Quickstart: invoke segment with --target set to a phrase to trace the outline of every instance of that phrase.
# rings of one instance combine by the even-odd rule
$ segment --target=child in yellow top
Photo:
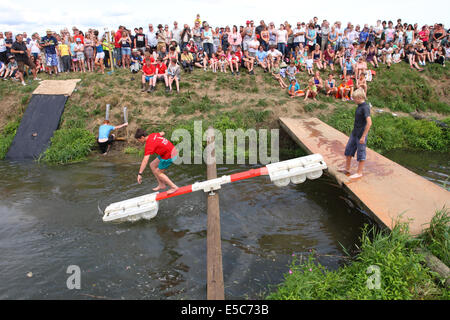
[[[200,25],[201,23],[200,14],[198,14],[197,13],[196,18],[194,22],[194,25],[197,21]]]
[[[62,72],[67,72],[67,74],[70,70],[70,60],[71,58],[70,53],[70,49],[68,45],[64,43],[59,43],[57,49],[58,49],[58,53],[61,59],[62,67]]]

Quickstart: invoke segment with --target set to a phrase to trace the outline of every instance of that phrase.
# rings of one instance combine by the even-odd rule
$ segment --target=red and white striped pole
[[[265,175],[269,175],[272,182],[279,187],[288,185],[291,181],[296,184],[304,182],[306,178],[311,179],[315,179],[319,178],[327,167],[320,154],[314,154],[312,155],[288,160],[267,165],[263,167],[229,175],[223,176],[219,178],[208,180],[181,187],[174,192],[169,194],[166,192],[158,192],[119,202],[109,205],[105,210],[103,221],[123,220],[132,221],[138,220],[142,218],[146,219],[150,219],[157,215],[158,207],[158,201],[190,193],[201,190],[205,192],[212,192],[221,188],[221,185]]]

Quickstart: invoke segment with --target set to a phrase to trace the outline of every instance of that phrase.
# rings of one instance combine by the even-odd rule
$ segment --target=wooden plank
[[[219,199],[219,195],[216,191],[207,195],[207,300],[224,300],[224,287],[222,263],[221,238],[220,218]],[[217,178],[216,162],[215,157],[215,149],[213,148],[211,152],[207,154],[207,180]],[[208,129],[207,140],[207,145],[214,144],[214,131],[211,127]]]
[[[345,162],[344,152],[348,137],[344,134],[322,122],[316,118],[302,119],[280,118],[280,125],[300,146],[310,153],[318,153],[322,155],[329,169],[329,172],[360,205],[370,215],[377,221],[391,229],[396,221],[410,221],[410,232],[414,235],[421,233],[422,229],[430,222],[436,211],[449,206],[450,192],[444,189],[368,148],[367,149],[367,159],[363,178],[352,181],[345,175],[337,172],[337,168],[344,166]],[[353,159],[351,171],[356,172],[357,162]]]

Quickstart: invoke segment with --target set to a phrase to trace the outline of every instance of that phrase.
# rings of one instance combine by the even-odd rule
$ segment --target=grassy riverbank
[[[440,279],[438,275],[429,269],[425,264],[424,256],[416,251],[420,248],[429,250],[448,265],[450,221],[448,210],[444,209],[436,213],[429,227],[421,236],[414,238],[409,235],[407,224],[399,224],[390,232],[364,228],[361,237],[361,246],[356,248],[357,252],[348,262],[336,270],[328,270],[322,265],[318,263],[315,252],[300,254],[293,257],[289,272],[285,273],[285,279],[267,299],[282,300],[319,300],[326,299],[337,300],[384,299],[388,300],[399,299],[450,299],[450,292],[445,286],[445,279]],[[379,274],[379,282],[375,279]]]
[[[129,133],[128,143],[116,143],[115,149],[133,153],[139,148],[132,136],[136,128],[142,127],[150,131],[163,130],[169,134],[177,128],[185,128],[192,131],[194,120],[203,120],[203,131],[210,125],[221,130],[241,128],[278,128],[277,118],[282,117],[319,117],[338,129],[348,134],[350,129],[355,105],[351,102],[343,102],[320,94],[317,101],[289,98],[285,90],[281,90],[272,76],[257,69],[255,76],[251,76],[242,71],[240,77],[197,69],[191,74],[182,74],[180,94],[165,92],[163,84],[159,83],[156,92],[149,94],[140,92],[140,74],[133,74],[125,70],[117,70],[110,74],[64,74],[55,79],[78,78],[82,80],[67,102],[60,126],[61,131],[54,140],[64,140],[68,145],[81,147],[76,152],[72,152],[62,144],[53,143],[41,161],[63,163],[84,160],[95,145],[88,139],[80,138],[90,135],[96,135],[105,113],[106,103],[111,105],[111,119],[114,125],[122,123],[122,107],[128,107]],[[450,97],[448,91],[450,84],[450,71],[437,65],[429,65],[423,73],[412,70],[405,64],[398,64],[389,70],[382,66],[377,71],[377,75],[369,86],[368,100],[374,105],[374,127],[369,138],[369,146],[380,152],[399,147],[426,150],[448,151],[449,131],[428,120],[414,120],[407,112],[416,111],[425,117],[450,123]],[[0,109],[0,158],[4,157],[14,135],[10,129],[18,123],[38,82],[29,83],[25,88],[15,81],[1,81],[0,86],[0,98],[2,102]],[[298,75],[301,88],[305,87],[309,77],[304,72]],[[126,131],[122,129],[117,135],[124,136]],[[399,117],[391,117],[392,110],[397,113]],[[384,114],[375,114],[378,109],[384,110]],[[80,136],[80,129],[87,132]],[[44,74],[40,78],[50,78]],[[321,74],[325,78],[328,72]]]

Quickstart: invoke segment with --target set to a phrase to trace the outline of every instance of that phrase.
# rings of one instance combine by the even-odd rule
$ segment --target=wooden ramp
[[[316,118],[302,119],[279,118],[280,125],[300,146],[310,153],[318,153],[322,155],[329,169],[330,174],[342,185],[367,213],[380,223],[392,229],[394,221],[410,221],[410,232],[415,235],[419,234],[426,227],[437,210],[441,209],[445,206],[449,208],[450,192],[442,188],[368,148],[367,153],[367,159],[364,172],[364,177],[355,181],[350,181],[346,175],[337,172],[337,168],[344,166],[345,162],[344,151],[349,137]],[[356,170],[357,162],[353,159],[351,170],[353,174]]]

